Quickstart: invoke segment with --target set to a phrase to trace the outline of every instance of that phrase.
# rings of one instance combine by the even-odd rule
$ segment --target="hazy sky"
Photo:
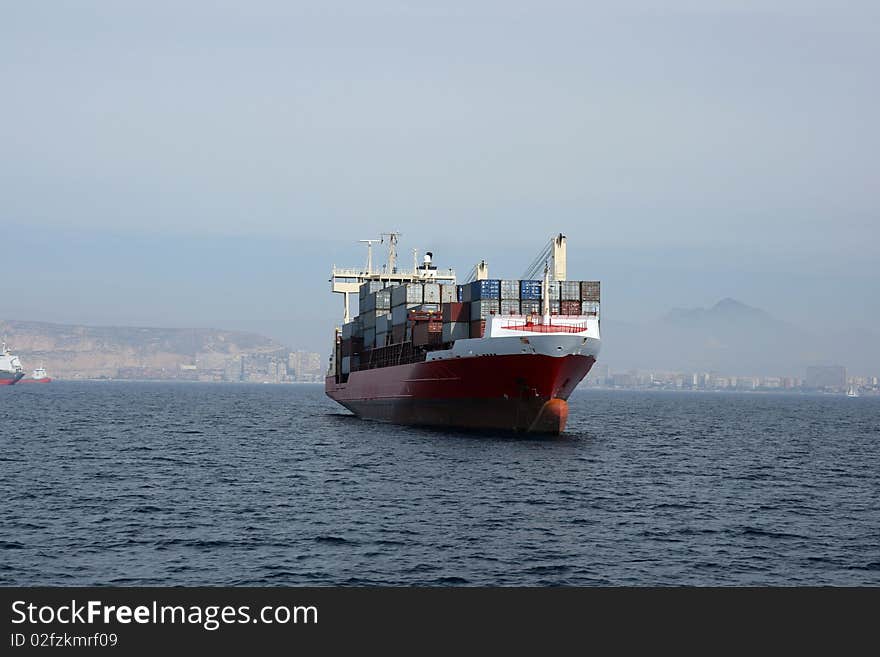
[[[517,277],[550,233],[567,233],[572,277],[603,279],[605,316],[647,320],[674,306],[708,305],[728,295],[788,319],[870,327],[880,324],[880,202],[878,198],[880,6],[877,2],[755,1],[480,2],[83,2],[4,2],[0,24],[0,217],[6,260],[0,287],[0,318],[109,323],[250,327],[322,352],[341,301],[327,292],[327,267],[363,261],[359,240],[391,228],[404,232],[404,247],[431,248],[464,274],[478,257],[487,257],[495,275]]]

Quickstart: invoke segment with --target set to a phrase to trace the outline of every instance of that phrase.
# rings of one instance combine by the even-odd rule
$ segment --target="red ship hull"
[[[327,395],[360,417],[399,424],[503,430],[558,434],[564,430],[568,415],[567,399],[576,386],[587,374],[596,360],[591,356],[573,355],[558,357],[533,354],[515,354],[439,360],[353,372],[345,383],[337,382],[335,376],[327,377],[324,388]]]
[[[44,384],[52,382],[52,378],[48,377],[47,378],[35,379],[24,378],[20,380],[19,384]]]
[[[20,381],[24,374],[18,373],[13,374],[4,372],[5,373],[0,374],[0,386],[7,385],[14,385]]]

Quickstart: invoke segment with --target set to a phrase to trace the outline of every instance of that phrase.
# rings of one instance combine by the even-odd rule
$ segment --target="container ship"
[[[0,350],[0,385],[14,385],[24,376],[24,372],[18,357],[12,354],[4,341]]]
[[[396,267],[398,233],[385,233],[380,240],[366,240],[368,252],[366,268],[331,268],[331,289],[344,297],[344,323],[337,328],[325,388],[326,394],[359,417],[399,424],[558,434],[566,428],[569,396],[595,363],[600,348],[600,282],[566,280],[566,238],[561,233],[550,240],[521,279],[490,279],[485,260],[473,267],[466,283],[457,284],[454,269],[437,269],[429,251],[420,265],[414,250],[412,271]],[[372,247],[375,242],[388,243],[388,262],[376,272],[372,266]],[[358,294],[358,316],[350,317],[350,295]]]

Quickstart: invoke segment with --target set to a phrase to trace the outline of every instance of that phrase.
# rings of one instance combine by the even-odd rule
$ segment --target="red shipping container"
[[[485,327],[486,321],[481,319],[482,320],[475,320],[470,322],[470,338],[478,338],[483,337],[485,331]]]
[[[561,309],[560,311],[562,315],[581,315],[581,303],[578,301],[571,301],[565,300],[561,302]]]
[[[466,303],[444,303],[442,306],[442,323],[468,322],[470,318],[470,304]]]

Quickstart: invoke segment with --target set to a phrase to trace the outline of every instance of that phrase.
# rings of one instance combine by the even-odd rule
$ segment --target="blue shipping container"
[[[500,298],[500,280],[496,279],[487,279],[485,280],[478,280],[471,283],[471,291],[470,300],[473,301],[485,299],[496,299]]]
[[[521,280],[521,299],[530,300],[540,300],[542,295],[542,281],[538,280]]]

